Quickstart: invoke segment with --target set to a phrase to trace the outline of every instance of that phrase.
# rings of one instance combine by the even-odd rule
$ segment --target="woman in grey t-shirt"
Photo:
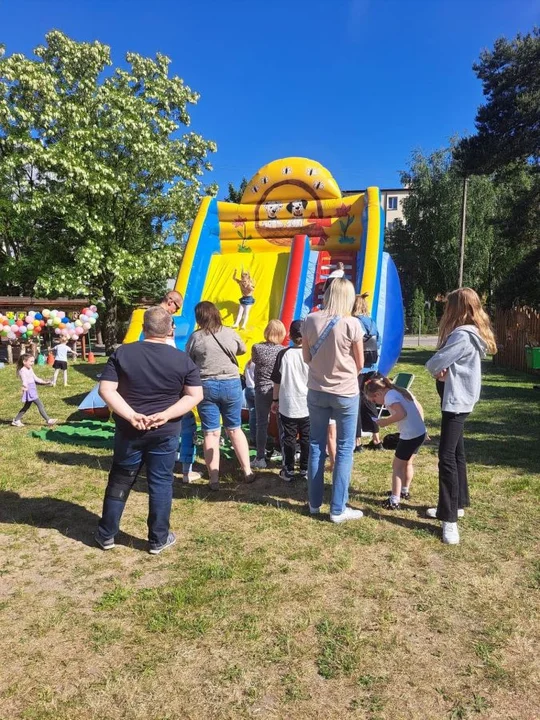
[[[212,302],[204,301],[196,304],[195,313],[198,328],[190,337],[186,346],[186,351],[199,369],[203,388],[204,398],[198,407],[204,438],[203,442],[205,461],[208,469],[211,490],[219,489],[219,445],[222,423],[226,430],[247,482],[251,482],[256,478],[250,470],[248,440],[241,428],[241,413],[243,396],[239,370],[236,356],[246,354],[246,346],[240,337],[232,328],[224,327],[217,307]]]

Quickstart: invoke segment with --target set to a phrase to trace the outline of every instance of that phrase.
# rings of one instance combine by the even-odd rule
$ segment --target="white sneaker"
[[[437,508],[428,508],[426,511],[426,516],[431,518],[435,518],[436,520],[436,514]],[[463,518],[465,514],[464,509],[458,509],[458,510],[457,514],[458,518]]]
[[[320,513],[320,506],[318,507],[314,507],[310,505],[309,506],[309,510],[311,515],[315,515]]]
[[[330,518],[331,522],[336,523],[342,523],[351,520],[357,520],[363,517],[363,512],[360,510],[356,510],[347,506],[346,505],[344,512],[338,515],[334,514],[330,514]]]
[[[188,473],[190,474],[183,474],[182,479],[182,483],[185,484],[189,484],[193,482],[202,478],[202,474],[196,471],[192,471]]]
[[[262,459],[257,459],[253,460],[250,464],[251,468],[256,469],[266,469],[267,465],[266,461],[263,457]]]
[[[459,544],[459,540],[460,541],[457,523],[447,522],[443,521],[442,526],[442,533],[443,543],[452,545]]]
[[[13,420],[11,424],[12,426],[19,427],[24,427],[24,425],[21,420]]]
[[[50,426],[52,426],[58,423],[57,419],[50,419],[47,421],[47,425]]]

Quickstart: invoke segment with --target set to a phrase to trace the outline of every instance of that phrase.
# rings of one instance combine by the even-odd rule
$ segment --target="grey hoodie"
[[[481,359],[486,356],[487,345],[478,333],[476,326],[472,325],[465,325],[457,328],[450,333],[445,343],[426,364],[427,370],[434,376],[447,369],[442,406],[443,411],[458,413],[471,412],[479,398],[481,385]]]

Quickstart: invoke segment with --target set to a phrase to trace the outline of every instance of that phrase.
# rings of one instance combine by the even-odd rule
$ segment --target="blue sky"
[[[289,155],[311,157],[329,168],[342,188],[357,189],[370,185],[393,186],[399,183],[398,171],[405,168],[412,149],[432,150],[445,144],[452,134],[474,131],[475,110],[482,99],[481,85],[471,69],[482,48],[491,47],[498,36],[527,32],[540,21],[540,0],[250,0],[0,0],[0,39],[8,51],[30,54],[48,30],[59,29],[79,41],[99,40],[111,46],[115,64],[123,64],[126,50],[152,56],[159,51],[172,58],[172,71],[202,95],[192,114],[192,129],[217,142],[219,151],[213,158],[214,171],[208,179],[220,183],[222,198],[229,180],[237,184],[244,174],[248,179],[266,162]]]

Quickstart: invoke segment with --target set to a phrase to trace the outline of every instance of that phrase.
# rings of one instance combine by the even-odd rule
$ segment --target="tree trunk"
[[[104,288],[104,298],[105,312],[102,325],[103,339],[106,353],[109,354],[113,351],[114,347],[117,343],[117,300],[114,294],[110,288]]]

